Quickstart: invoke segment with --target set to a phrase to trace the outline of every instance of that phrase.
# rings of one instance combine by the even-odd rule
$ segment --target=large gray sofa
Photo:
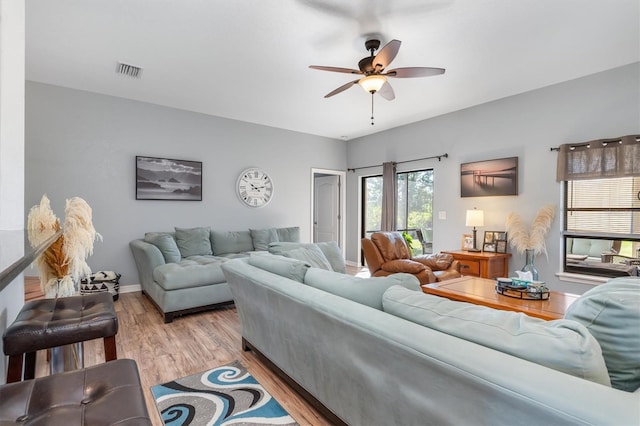
[[[226,261],[236,258],[244,258],[255,252],[267,253],[270,243],[299,242],[299,227],[252,229],[240,231],[215,231],[209,227],[181,228],[176,227],[174,232],[148,232],[143,239],[135,239],[129,243],[136,264],[143,293],[150,298],[163,316],[165,323],[172,322],[175,316],[204,310],[227,304],[233,303],[233,298],[220,267]]]
[[[640,391],[631,392],[640,386],[639,358],[640,354],[640,279],[603,285],[591,295],[585,294],[574,303],[573,318],[547,322],[518,313],[504,311],[453,301],[422,293],[415,277],[403,273],[381,278],[361,279],[314,268],[308,263],[277,257],[256,257],[224,263],[222,269],[230,286],[241,322],[243,348],[255,351],[309,400],[316,402],[333,423],[355,425],[415,425],[440,424],[463,425],[543,425],[569,424],[592,425],[640,425]],[[614,323],[604,328],[599,322],[607,318]],[[607,342],[608,332],[615,333],[614,343]],[[627,313],[621,317],[618,308]]]

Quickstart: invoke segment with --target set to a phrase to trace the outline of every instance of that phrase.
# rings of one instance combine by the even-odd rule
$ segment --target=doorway
[[[312,203],[311,209],[312,233],[311,238],[313,242],[336,241],[341,249],[344,251],[345,243],[345,225],[344,221],[345,213],[345,200],[344,185],[346,177],[346,173],[341,171],[322,169],[312,169],[312,176],[311,189],[312,195],[311,199]]]

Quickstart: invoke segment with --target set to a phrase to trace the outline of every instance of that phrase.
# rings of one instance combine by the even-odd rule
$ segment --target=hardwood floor
[[[240,325],[236,310],[233,306],[176,318],[172,323],[164,324],[162,317],[149,300],[139,292],[121,294],[115,304],[119,322],[119,330],[116,337],[118,358],[129,358],[137,361],[148,410],[155,425],[162,425],[150,390],[151,386],[202,371],[237,360],[241,361],[251,373],[291,415],[301,425],[330,425],[331,423],[319,413],[262,363],[253,352],[244,352],[241,348]],[[103,340],[99,339],[84,343],[85,367],[104,362]],[[29,300],[42,297],[37,279],[28,276],[25,280],[25,297]],[[45,351],[40,351],[37,358],[36,377],[47,375],[49,370]],[[368,272],[362,268],[348,267],[350,275],[367,276]]]

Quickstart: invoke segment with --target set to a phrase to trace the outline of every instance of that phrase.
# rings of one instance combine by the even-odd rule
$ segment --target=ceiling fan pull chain
[[[371,92],[371,125],[374,125],[374,92]]]

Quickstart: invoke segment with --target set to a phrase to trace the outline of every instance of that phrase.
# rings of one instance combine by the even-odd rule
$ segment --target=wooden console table
[[[508,264],[511,253],[474,252],[460,250],[462,251],[442,251],[452,255],[454,259],[459,261],[461,265],[461,274],[483,278],[488,278],[509,277],[509,271]]]
[[[422,292],[448,298],[452,300],[466,302],[502,310],[521,312],[531,316],[547,320],[563,319],[566,309],[580,296],[573,294],[551,291],[548,300],[533,300],[519,299],[499,294],[495,290],[496,281],[468,276],[429,284],[422,285]]]

